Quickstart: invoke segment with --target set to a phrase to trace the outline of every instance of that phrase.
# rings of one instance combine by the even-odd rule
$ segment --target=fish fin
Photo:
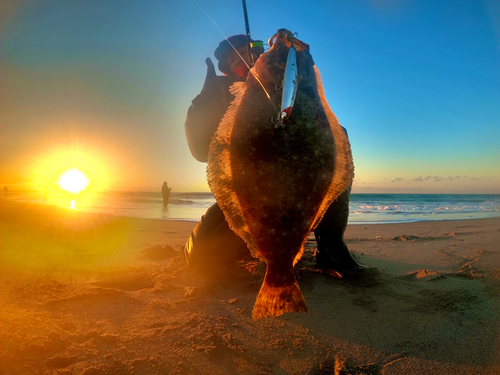
[[[211,143],[213,143],[213,140],[219,138],[219,141],[225,142],[229,141],[228,137],[230,137],[235,118],[243,97],[246,90],[246,82],[236,82],[231,85],[229,89],[231,93],[235,96],[235,99],[232,101],[223,117],[213,138]]]
[[[232,187],[233,176],[232,175],[230,155],[230,141],[233,128],[236,117],[243,98],[246,92],[246,82],[236,82],[229,88],[235,97],[222,119],[210,143],[207,168],[207,177],[208,183],[212,192],[224,214],[227,222],[232,230],[245,241],[253,256],[257,255],[258,250],[254,239],[250,232],[245,220],[237,197]]]
[[[354,167],[350,144],[346,133],[340,124],[336,116],[331,109],[326,99],[320,73],[316,66],[313,67],[315,71],[319,97],[328,119],[331,128],[335,143],[336,155],[335,162],[334,175],[327,194],[317,214],[312,226],[312,230],[318,225],[327,209],[334,200],[351,185],[354,177]]]
[[[270,285],[264,280],[264,282],[257,297],[252,314],[253,319],[256,320],[269,316],[278,316],[288,312],[307,312],[308,308],[305,300],[296,280],[291,284],[286,285],[279,287],[274,287]]]
[[[236,81],[238,82],[233,83],[229,89],[230,92],[236,97],[241,97],[243,94],[246,88],[246,82]]]

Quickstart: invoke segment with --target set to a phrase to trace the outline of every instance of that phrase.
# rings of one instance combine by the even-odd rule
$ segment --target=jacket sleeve
[[[193,100],[191,105],[188,110],[187,117],[185,123],[185,132],[187,141],[192,155],[200,162],[206,162],[208,158],[209,147],[212,137],[216,131],[220,122],[233,98],[229,91],[229,87],[235,80],[228,77],[218,77],[209,86],[206,83],[201,93]]]

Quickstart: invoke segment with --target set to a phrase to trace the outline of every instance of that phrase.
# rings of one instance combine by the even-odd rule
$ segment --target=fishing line
[[[184,174],[185,175],[181,176],[182,177],[178,179],[170,188],[171,190],[173,187],[174,186],[186,175]]]
[[[251,68],[245,60],[234,46],[228,39],[219,26],[205,11],[199,4],[196,0],[193,0],[199,8],[209,19],[218,29],[225,39],[230,45],[240,58],[247,67],[249,69],[249,73],[253,75],[264,91],[267,97],[270,101],[275,111],[276,111],[276,108],[268,92],[258,77],[252,72]]]

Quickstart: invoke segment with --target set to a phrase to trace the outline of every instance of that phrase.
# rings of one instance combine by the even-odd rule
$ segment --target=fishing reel
[[[263,41],[259,40],[255,40],[257,41],[250,42],[250,53],[252,66],[253,66],[260,56],[260,55],[264,53],[264,46]]]

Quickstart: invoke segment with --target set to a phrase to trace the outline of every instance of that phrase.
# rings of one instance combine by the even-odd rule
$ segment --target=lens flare
[[[60,188],[71,193],[75,193],[76,194],[86,189],[90,182],[86,175],[81,171],[76,168],[71,168],[71,169],[63,173],[60,177],[57,183],[59,184]]]

